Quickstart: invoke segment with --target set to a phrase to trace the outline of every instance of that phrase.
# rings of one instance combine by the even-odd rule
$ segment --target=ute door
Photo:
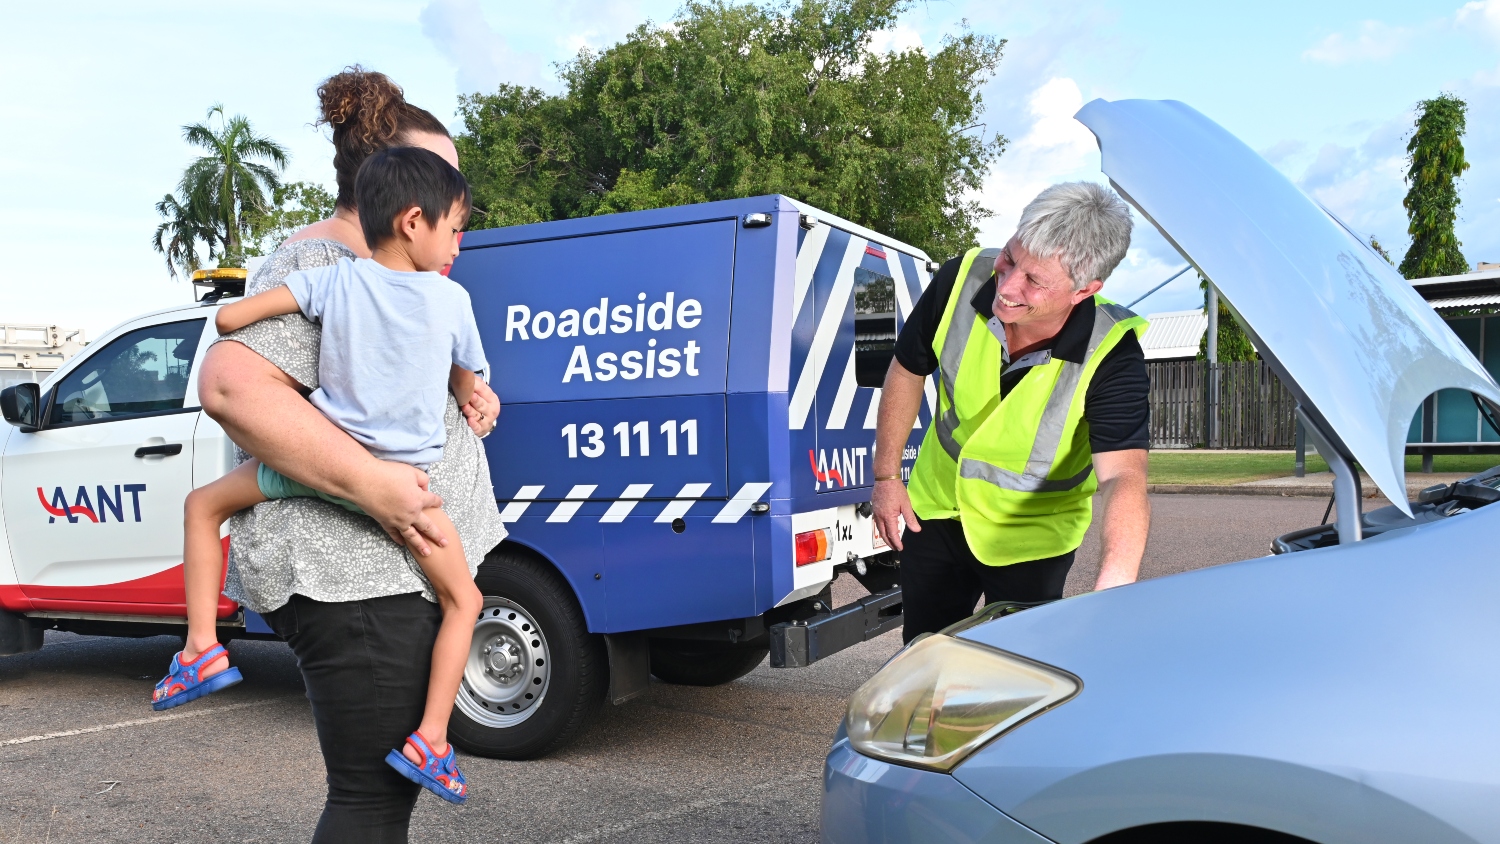
[[[37,609],[170,615],[183,614],[183,589],[180,571],[182,547],[182,504],[193,483],[193,437],[199,413],[193,363],[199,348],[205,346],[206,316],[178,319],[182,312],[155,317],[158,322],[128,326],[69,366],[43,398],[45,413],[42,429],[31,433],[14,432],[5,446],[0,487],[19,586]]]

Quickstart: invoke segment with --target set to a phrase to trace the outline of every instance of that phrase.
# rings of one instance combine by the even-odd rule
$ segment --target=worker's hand
[[[476,378],[473,393],[469,401],[461,409],[471,430],[478,436],[483,438],[493,431],[497,424],[500,405],[499,398],[484,380]]]
[[[898,552],[902,550],[901,536],[903,519],[907,528],[915,532],[921,532],[920,522],[912,509],[908,492],[905,485],[899,480],[876,481],[872,496],[873,515],[877,530],[886,543]]]
[[[428,509],[441,508],[442,499],[428,490],[429,479],[426,473],[407,464],[389,461],[375,461],[363,486],[365,493],[357,503],[398,543],[406,546],[416,554],[424,557],[432,553],[428,541],[440,546],[448,546],[448,540],[423,512]]]

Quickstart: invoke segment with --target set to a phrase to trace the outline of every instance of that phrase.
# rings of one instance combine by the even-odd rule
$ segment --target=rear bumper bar
[[[803,619],[775,624],[770,627],[770,665],[775,668],[804,667],[849,647],[900,627],[903,622],[901,589],[897,587],[868,596],[850,604]]]

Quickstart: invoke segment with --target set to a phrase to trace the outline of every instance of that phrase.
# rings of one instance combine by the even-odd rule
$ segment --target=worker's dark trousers
[[[904,641],[908,642],[922,633],[938,631],[973,614],[980,595],[984,595],[986,604],[1001,601],[1035,602],[1061,598],[1076,551],[1055,557],[1003,566],[984,565],[970,552],[960,521],[953,519],[934,519],[922,521],[920,533],[907,528],[902,535],[903,549],[900,553],[900,579],[903,593]]]

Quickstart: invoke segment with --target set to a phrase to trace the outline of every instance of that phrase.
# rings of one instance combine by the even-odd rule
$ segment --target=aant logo
[[[85,486],[79,485],[72,504],[68,503],[63,487],[55,487],[50,503],[43,487],[37,487],[37,495],[42,507],[49,515],[48,523],[54,523],[59,519],[64,519],[69,523],[77,523],[86,518],[91,523],[105,523],[112,516],[116,522],[125,522],[126,509],[125,494],[130,496],[130,508],[134,522],[142,522],[139,495],[147,489],[146,484],[115,484],[111,495],[104,485],[96,485],[95,496],[92,500]],[[96,510],[94,500],[99,503]]]
[[[865,458],[868,453],[867,448],[859,447],[851,449],[831,449],[831,460],[828,451],[820,449],[815,453],[809,449],[809,460],[816,481],[814,490],[834,489],[835,480],[839,488],[865,484]]]

